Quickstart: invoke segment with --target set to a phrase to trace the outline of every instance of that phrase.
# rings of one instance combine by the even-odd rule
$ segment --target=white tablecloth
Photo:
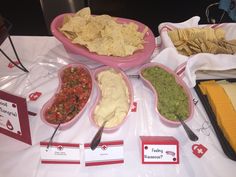
[[[62,177],[66,176],[71,177],[94,177],[92,176],[113,177],[127,176],[168,177],[178,176],[185,177],[197,177],[201,176],[208,177],[220,177],[224,176],[231,177],[235,176],[236,172],[236,162],[229,159],[224,153],[221,147],[204,109],[200,101],[195,107],[193,119],[187,123],[199,137],[198,142],[193,142],[188,139],[184,130],[181,126],[173,128],[163,124],[153,110],[153,96],[149,89],[144,86],[141,80],[134,78],[130,79],[133,85],[134,95],[134,99],[137,103],[137,112],[131,112],[127,121],[119,130],[111,134],[103,134],[102,141],[120,140],[124,140],[124,163],[120,164],[86,167],[83,163],[79,164],[41,164],[40,157],[40,147],[39,143],[42,141],[48,141],[54,130],[54,129],[44,124],[41,120],[39,114],[43,104],[52,96],[58,85],[57,70],[68,63],[79,62],[85,63],[91,68],[100,64],[91,61],[78,56],[68,54],[64,49],[61,43],[57,41],[54,37],[45,37],[13,36],[12,39],[21,60],[29,71],[28,75],[15,67],[11,68],[8,67],[9,61],[4,58],[2,54],[0,56],[0,89],[27,98],[28,110],[37,113],[37,116],[29,116],[31,135],[33,144],[29,145],[2,134],[0,134],[0,177]],[[153,164],[149,165],[141,163],[141,149],[139,135],[162,136],[173,136],[179,141],[180,147],[180,163],[176,165],[172,164]],[[58,131],[53,140],[57,142],[76,143],[84,144],[90,142],[97,130],[89,121],[87,110],[76,124],[68,130],[62,131]],[[161,54],[154,55],[152,61],[164,64],[175,70],[182,62],[175,61],[175,57]],[[192,144],[202,144],[209,150],[200,158],[196,157],[192,152]],[[205,72],[196,75],[200,78],[207,78],[219,76],[235,76],[235,72],[230,71],[229,73],[220,74],[216,72],[209,73]],[[1,49],[14,58],[13,52],[9,42],[7,40],[1,45]],[[33,102],[28,99],[29,94],[35,91],[39,91],[43,94],[37,101]],[[194,98],[198,99],[194,89],[190,89]],[[137,69],[129,70],[126,73],[135,73]]]

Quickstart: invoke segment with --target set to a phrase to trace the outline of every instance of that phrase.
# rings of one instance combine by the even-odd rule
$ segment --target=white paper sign
[[[8,136],[29,144],[31,144],[31,138],[29,122],[28,116],[28,112],[27,108],[26,99],[22,97],[14,95],[11,94],[0,90],[0,133],[2,133]]]
[[[98,147],[94,150],[93,151],[90,147],[90,144],[85,144],[85,166],[89,166],[104,165],[111,164],[124,163],[123,141],[111,141],[107,142],[101,142]]]
[[[60,143],[52,143],[50,147],[48,148],[47,149],[48,142],[41,142],[40,145],[41,161],[42,163],[59,164],[80,164],[80,145],[78,144]]]
[[[0,127],[1,127],[8,130],[12,131],[13,133],[17,133],[21,132],[19,118],[18,116],[18,112],[17,105],[11,102],[4,100],[0,99]]]
[[[178,156],[177,150],[177,146],[175,145],[153,145],[147,144],[149,145],[144,145],[144,152],[143,156],[144,158],[144,162],[174,162],[178,160],[177,154]]]

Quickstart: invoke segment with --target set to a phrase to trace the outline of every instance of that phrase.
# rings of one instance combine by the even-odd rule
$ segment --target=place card
[[[124,163],[123,141],[124,140],[118,140],[120,141],[114,141],[100,142],[99,146],[94,150],[91,149],[89,143],[85,144],[84,147],[85,166],[93,166],[102,165],[113,164]]]
[[[63,143],[53,142],[48,148],[48,142],[40,142],[40,149],[41,159],[41,163],[50,164],[80,164],[80,144]]]
[[[141,136],[140,139],[141,139],[142,157],[142,163],[145,164],[178,164],[179,162],[179,144],[177,140],[173,137],[169,136]]]
[[[27,99],[17,96],[16,96],[0,90],[0,133],[4,134],[8,136],[16,139],[31,145],[32,144],[31,139],[29,122],[28,115],[26,100]]]

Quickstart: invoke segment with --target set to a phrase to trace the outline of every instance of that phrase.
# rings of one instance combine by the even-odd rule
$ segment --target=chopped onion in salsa
[[[67,122],[74,118],[83,108],[87,102],[90,96],[92,88],[92,79],[90,74],[88,70],[82,67],[68,67],[62,71],[61,80],[61,84],[60,91],[56,94],[53,102],[51,106],[46,110],[45,114],[46,120],[50,123],[54,124],[63,123]]]

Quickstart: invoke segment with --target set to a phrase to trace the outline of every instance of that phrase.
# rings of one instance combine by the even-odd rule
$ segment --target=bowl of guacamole
[[[151,89],[154,94],[155,100],[155,105],[156,111],[161,119],[165,123],[173,125],[181,125],[177,118],[180,118],[185,121],[191,119],[193,112],[193,106],[192,97],[190,91],[187,86],[177,74],[170,69],[165,66],[161,64],[155,63],[149,63],[142,66],[139,74],[144,83]]]

